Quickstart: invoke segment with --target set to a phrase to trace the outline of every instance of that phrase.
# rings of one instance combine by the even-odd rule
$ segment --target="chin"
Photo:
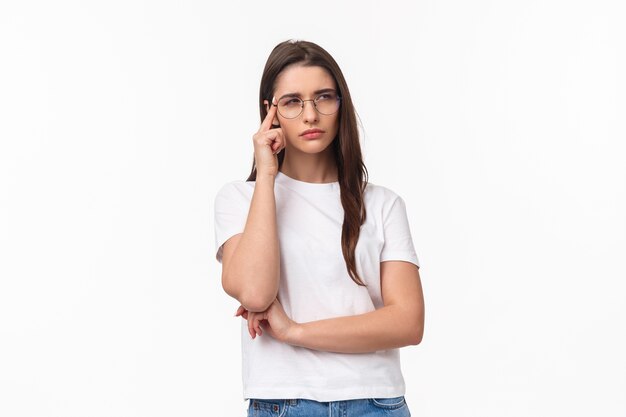
[[[296,149],[301,152],[310,154],[322,152],[327,148],[334,142],[335,138],[329,139],[324,138],[312,139],[307,140],[297,135],[294,140],[292,139],[287,139],[288,147],[294,149]]]

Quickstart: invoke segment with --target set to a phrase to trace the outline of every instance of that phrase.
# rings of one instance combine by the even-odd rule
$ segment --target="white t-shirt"
[[[355,255],[358,274],[368,287],[359,286],[350,277],[341,251],[341,235],[344,213],[341,203],[339,183],[308,183],[291,178],[279,171],[275,179],[276,216],[280,250],[280,280],[278,297],[287,315],[293,320],[300,323],[336,317],[363,314],[384,306],[381,295],[380,278],[380,262],[388,260],[408,261],[419,266],[409,227],[404,200],[396,193],[385,187],[368,183],[364,195],[367,214],[366,222],[362,225]],[[405,395],[405,383],[401,371],[399,348],[366,353],[340,353],[323,351],[294,346],[276,340],[266,333],[253,339],[248,334],[246,319],[241,319],[243,390],[244,401],[250,398],[269,399],[301,398],[323,402],[365,398],[381,398]],[[222,246],[231,236],[243,232],[256,182],[237,180],[225,184],[215,196],[215,237],[216,259],[222,262]]]

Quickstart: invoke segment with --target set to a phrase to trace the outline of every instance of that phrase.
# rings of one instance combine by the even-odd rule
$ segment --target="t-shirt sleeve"
[[[215,196],[214,207],[214,220],[215,240],[216,260],[222,264],[223,245],[230,237],[243,232],[246,224],[250,203],[243,190],[234,183],[228,183],[221,188]]]
[[[380,262],[391,260],[407,261],[415,264],[419,268],[419,261],[414,246],[410,229],[404,200],[400,196],[396,196],[383,220],[383,225],[384,243],[381,251]]]

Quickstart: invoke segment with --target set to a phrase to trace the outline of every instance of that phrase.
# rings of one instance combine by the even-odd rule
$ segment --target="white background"
[[[334,56],[346,76],[362,126],[362,146],[371,181],[400,193],[406,202],[426,298],[426,328],[422,344],[401,349],[409,406],[413,416],[626,416],[626,309],[625,305],[626,205],[626,82],[625,10],[619,1],[351,1],[281,2],[135,1],[2,1],[0,13],[0,416],[243,416],[239,318],[232,317],[239,304],[222,291],[213,238],[213,197],[224,182],[247,178],[252,164],[252,135],[259,126],[258,91],[264,62],[275,44],[290,38],[316,42]]]

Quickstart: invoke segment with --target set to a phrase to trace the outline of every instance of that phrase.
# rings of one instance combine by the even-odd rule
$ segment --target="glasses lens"
[[[283,117],[288,118],[293,118],[297,117],[300,113],[302,109],[302,102],[299,98],[293,97],[287,97],[280,100],[278,104],[278,110]]]
[[[329,92],[318,95],[315,99],[315,105],[319,113],[326,115],[334,114],[339,109],[340,100],[336,93],[332,92]],[[303,104],[302,100],[296,97],[286,97],[278,101],[278,110],[281,115],[286,118],[295,118],[299,116],[303,108]]]
[[[336,93],[332,92],[327,92],[329,93],[324,93],[319,95],[316,99],[316,106],[318,111],[323,114],[327,115],[334,114],[338,110],[339,106],[339,100]]]

